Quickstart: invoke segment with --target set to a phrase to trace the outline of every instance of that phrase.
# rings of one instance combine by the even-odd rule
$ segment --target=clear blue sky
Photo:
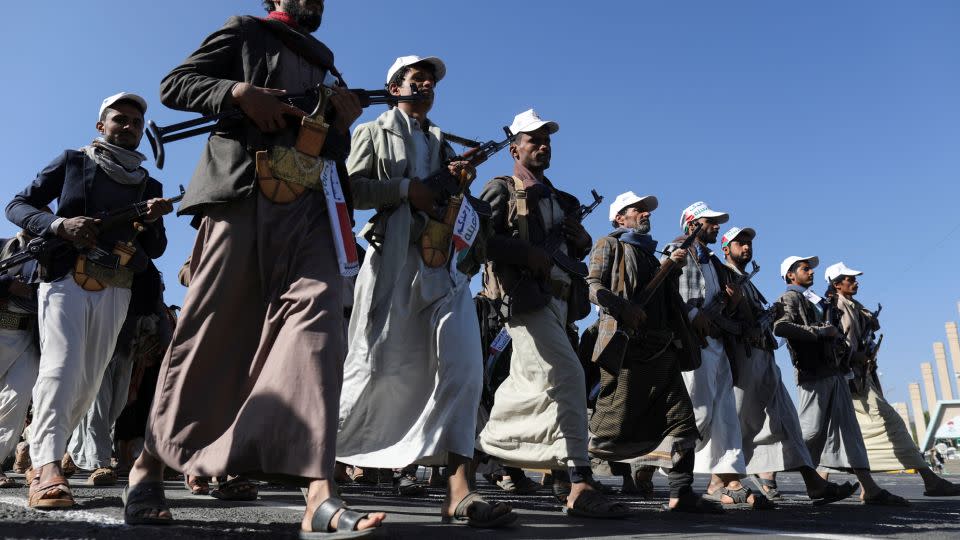
[[[502,0],[475,3],[423,0],[405,2],[329,0],[319,36],[337,53],[337,63],[352,87],[378,88],[394,58],[405,54],[438,55],[449,65],[431,118],[447,130],[473,138],[495,139],[516,113],[530,107],[561,124],[549,175],[556,183],[584,199],[594,187],[610,201],[625,189],[658,195],[661,205],[653,217],[654,233],[663,243],[677,235],[679,215],[684,206],[699,199],[732,215],[732,224],[757,228],[758,285],[771,300],[782,292],[778,263],[789,254],[819,255],[826,265],[840,260],[865,271],[860,299],[871,308],[882,301],[885,339],[880,361],[889,398],[906,401],[908,381],[919,380],[919,362],[932,360],[932,341],[944,339],[944,321],[957,319],[960,219],[956,210],[960,164],[960,3],[949,1],[676,1],[518,2]],[[76,148],[92,140],[100,99],[121,90],[139,92],[151,102],[147,116],[162,125],[193,117],[163,108],[158,101],[158,81],[232,14],[262,14],[260,0],[11,2],[0,25],[3,79],[0,100],[7,128],[0,134],[4,171],[0,185],[0,200],[6,201],[64,148]],[[183,218],[168,220],[170,246],[158,265],[168,278],[168,302],[181,303],[184,291],[175,281],[176,271],[192,246],[193,232]],[[155,172],[169,194],[188,182],[201,150],[201,139],[169,144],[165,170]],[[480,168],[480,180],[511,171],[505,153]],[[586,222],[594,237],[608,232],[605,207]],[[792,370],[784,353],[778,359],[791,388]],[[15,230],[8,223],[0,227],[5,237]],[[360,121],[372,119],[379,110],[368,110]],[[823,290],[822,272],[818,272],[816,289]]]

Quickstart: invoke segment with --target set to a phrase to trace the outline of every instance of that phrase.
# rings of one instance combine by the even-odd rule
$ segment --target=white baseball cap
[[[99,110],[98,120],[103,117],[104,110],[114,105],[117,102],[123,100],[128,100],[137,103],[145,115],[147,108],[147,101],[139,95],[127,92],[121,92],[108,97],[103,100]]]
[[[789,256],[781,264],[781,277],[786,279],[786,275],[790,268],[795,263],[799,261],[807,261],[812,269],[817,267],[819,263],[819,258],[816,256],[808,256],[804,257],[800,256]]]
[[[512,135],[518,135],[521,133],[527,133],[535,131],[547,124],[549,134],[556,133],[559,129],[559,123],[552,121],[546,121],[542,120],[536,111],[532,108],[516,115],[509,129]]]
[[[682,212],[681,219],[681,229],[684,230],[688,223],[700,218],[713,218],[719,224],[726,223],[729,219],[729,215],[726,213],[713,211],[708,207],[706,203],[701,200],[690,205]]]
[[[414,55],[398,57],[388,71],[386,81],[388,84],[396,72],[408,66],[423,62],[431,64],[434,69],[434,76],[436,83],[445,77],[446,70],[445,65],[442,60],[434,56],[422,57]]]
[[[748,227],[742,229],[738,227],[732,227],[722,235],[721,242],[721,248],[726,247],[731,242],[740,236],[749,237],[744,239],[752,240],[755,238],[756,234],[755,230]]]
[[[826,268],[825,273],[825,278],[828,283],[832,282],[837,278],[841,276],[858,276],[863,274],[863,272],[847,267],[843,262],[839,262]]]
[[[637,207],[643,211],[651,212],[658,207],[658,199],[654,196],[649,195],[641,197],[636,195],[632,190],[619,195],[611,205],[609,213],[611,222],[614,221],[616,215],[627,208],[633,206]]]

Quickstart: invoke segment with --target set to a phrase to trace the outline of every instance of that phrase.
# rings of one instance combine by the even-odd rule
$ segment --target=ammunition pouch
[[[17,330],[24,331],[32,328],[36,319],[36,315],[32,314],[21,313],[10,311],[4,308],[0,308],[0,329],[11,330]]]
[[[326,161],[320,157],[329,126],[321,120],[309,117],[303,117],[301,123],[295,147],[275,146],[266,151],[257,151],[256,156],[256,172],[259,188],[266,198],[275,204],[287,204],[297,199],[308,189],[319,191],[323,190],[321,179]]]

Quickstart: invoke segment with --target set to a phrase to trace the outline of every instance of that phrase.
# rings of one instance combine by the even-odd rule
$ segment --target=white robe
[[[408,241],[411,215],[406,204],[389,215],[386,244],[382,253],[371,250],[357,280],[354,309],[349,328],[349,352],[345,363],[337,446],[337,460],[362,467],[399,468],[414,463],[429,465],[447,463],[448,453],[473,457],[477,413],[482,387],[482,359],[478,320],[466,276],[447,267],[430,268],[423,265],[418,246]]]

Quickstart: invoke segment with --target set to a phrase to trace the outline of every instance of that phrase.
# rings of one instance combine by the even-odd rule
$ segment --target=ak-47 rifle
[[[223,112],[165,126],[158,126],[154,121],[148,121],[145,132],[152,150],[157,168],[162,170],[165,160],[164,144],[216,131],[221,121],[240,119],[246,115],[238,108],[232,108]],[[288,94],[278,97],[282,101],[306,111],[313,110],[315,115],[318,107],[327,105],[326,98],[333,94],[331,87],[321,83],[296,94]],[[362,108],[377,104],[395,104],[401,102],[413,102],[427,100],[429,96],[417,92],[415,86],[411,96],[395,96],[384,90],[347,89],[356,95]]]
[[[877,357],[883,338],[882,333],[877,339],[876,330],[872,328],[861,337],[859,350],[865,355],[865,363],[862,367],[863,371],[859,373],[859,369],[854,369],[857,380],[855,382],[857,389],[861,391],[867,388],[868,378],[872,378],[878,391],[882,396],[882,391],[877,374]],[[871,312],[871,320],[877,320],[882,309],[882,305],[878,304],[877,310]]]
[[[42,265],[46,265],[55,254],[71,249],[76,249],[86,256],[88,260],[92,260],[103,266],[114,269],[118,268],[120,264],[119,256],[96,246],[92,248],[77,248],[67,240],[58,237],[48,238],[38,237],[30,240],[22,251],[0,261],[0,275],[7,273],[10,269],[31,260],[35,260]],[[99,228],[102,232],[124,224],[134,223],[147,213],[147,201],[141,201],[113,211],[105,212],[92,216],[100,220]],[[179,202],[184,197],[184,188],[180,185],[180,195],[165,200],[171,203]]]
[[[742,323],[727,316],[723,312],[728,304],[728,298],[725,291],[718,291],[711,302],[704,307],[701,308],[704,314],[710,319],[711,323],[725,333],[734,336],[741,336],[744,332],[744,328]],[[751,261],[751,272],[739,275],[732,283],[737,289],[741,288],[753,278],[760,270],[759,265],[755,262]]]
[[[827,325],[835,327],[838,334],[835,338],[824,341],[824,344],[827,349],[827,355],[833,357],[834,362],[837,367],[849,366],[850,348],[846,346],[841,320],[841,315],[837,303],[837,295],[833,294],[828,297],[823,299],[823,309],[824,321]]]
[[[660,286],[663,281],[676,266],[676,264],[669,256],[661,265],[658,271],[654,276],[647,284],[641,293],[636,303],[640,308],[645,307],[653,295]],[[697,221],[693,229],[680,245],[678,249],[688,249],[696,239],[704,224]]]
[[[438,195],[439,201],[438,207],[443,208],[442,220],[429,219],[421,237],[421,255],[427,267],[436,268],[444,266],[449,260],[453,228],[461,209],[464,199],[468,197],[469,203],[479,215],[490,215],[489,205],[481,200],[469,197],[466,193],[472,180],[467,171],[468,167],[477,167],[498,152],[512,143],[515,137],[508,128],[504,127],[505,139],[501,141],[488,141],[478,146],[471,148],[462,155],[447,161],[441,169],[431,174],[423,181]],[[449,164],[456,162],[466,162],[467,166],[460,168],[457,177],[449,171]]]
[[[563,230],[563,222],[550,229],[544,242],[541,246],[552,259],[554,263],[564,271],[573,276],[586,277],[588,273],[588,268],[586,264],[566,254],[561,248],[566,240]],[[603,197],[594,190],[590,190],[594,200],[588,205],[580,205],[573,217],[580,223],[603,201]]]

